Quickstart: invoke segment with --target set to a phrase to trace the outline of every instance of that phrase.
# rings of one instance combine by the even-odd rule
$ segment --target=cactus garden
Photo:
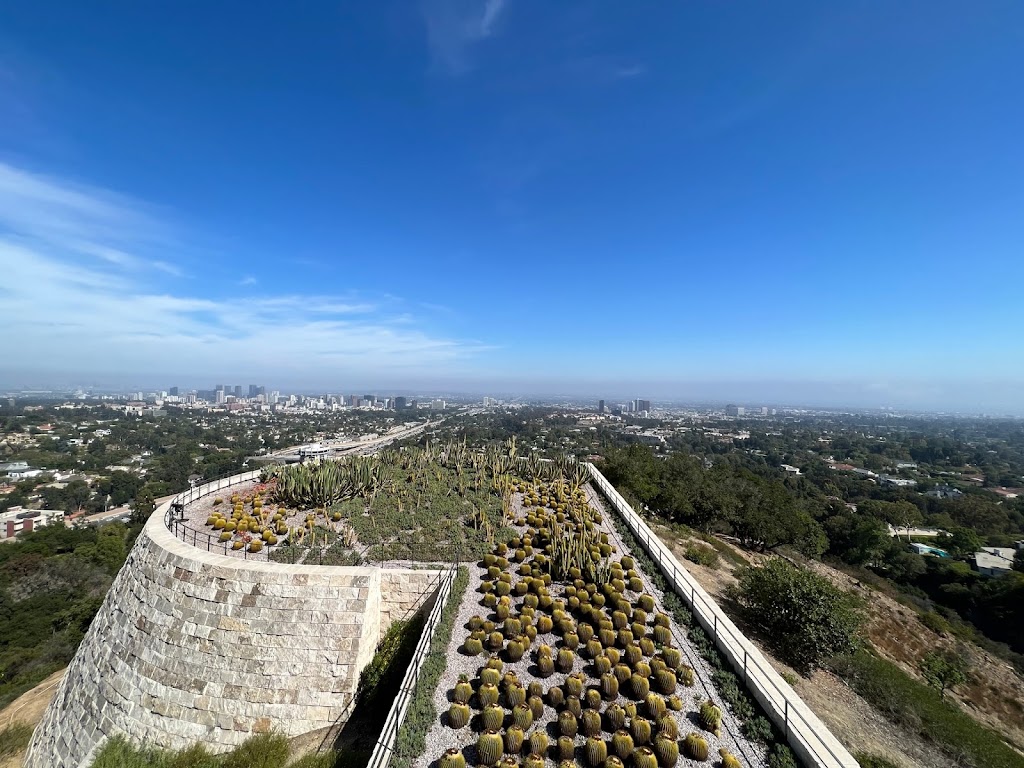
[[[449,663],[433,695],[438,717],[426,738],[427,750],[410,762],[417,768],[464,768],[468,766],[548,768],[672,768],[678,765],[760,766],[767,763],[764,748],[743,738],[736,720],[721,703],[711,682],[711,669],[690,646],[684,630],[663,607],[660,597],[605,517],[599,498],[573,464],[554,465],[543,475],[522,467],[507,489],[507,524],[478,561],[471,565],[471,583],[457,615],[447,654]]]

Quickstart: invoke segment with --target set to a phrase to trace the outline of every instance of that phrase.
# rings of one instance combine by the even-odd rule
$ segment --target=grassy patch
[[[33,727],[23,723],[14,723],[0,731],[0,759],[6,758],[19,753],[26,749],[31,739],[33,731]]]
[[[447,647],[452,635],[454,621],[469,581],[468,569],[460,567],[447,602],[442,610],[441,618],[435,630],[430,651],[424,660],[413,696],[398,734],[390,768],[406,768],[425,748],[425,735],[438,716],[432,700],[439,680],[447,665]]]
[[[947,754],[957,759],[967,756],[974,764],[995,768],[1024,768],[1024,758],[1007,745],[997,733],[984,727],[955,705],[940,698],[938,692],[910,677],[895,665],[865,650],[838,658],[831,663],[833,670],[874,707],[894,722],[918,733],[935,744]]]
[[[714,570],[718,568],[720,560],[718,553],[712,548],[692,543],[687,545],[683,551],[684,557],[690,561]]]
[[[222,756],[212,756],[203,745],[196,745],[177,751],[136,747],[120,736],[109,739],[92,764],[92,768],[283,768],[288,761],[290,750],[288,739],[281,734],[260,734],[251,737],[238,747]]]

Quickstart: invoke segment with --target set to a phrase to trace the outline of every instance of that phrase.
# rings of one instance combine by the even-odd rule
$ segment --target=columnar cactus
[[[582,717],[583,709],[581,700],[577,697],[573,696],[567,696],[565,702],[565,710],[573,714],[578,719]]]
[[[706,740],[696,732],[687,735],[683,742],[683,747],[687,756],[696,761],[706,761],[708,758],[708,745]]]
[[[623,664],[619,664],[614,667],[613,672],[614,675],[621,685],[622,684],[627,683],[632,676],[633,672],[630,666]]]
[[[679,756],[679,747],[676,740],[660,734],[654,741],[653,751],[655,752],[659,765],[663,768],[673,768],[677,763]]]
[[[506,687],[505,692],[510,707],[515,707],[525,703],[527,698],[527,691],[522,685],[517,683]]]
[[[662,625],[656,624],[653,629],[653,638],[656,644],[666,645],[672,642],[672,634],[670,628]]]
[[[677,648],[669,646],[665,646],[662,650],[661,654],[667,666],[672,669],[678,668],[682,662],[682,656],[680,650]]]
[[[524,729],[514,724],[505,731],[505,751],[509,754],[518,754],[522,751],[522,747],[525,740],[525,734]]]
[[[657,757],[653,751],[649,747],[643,746],[635,749],[632,756],[633,766],[636,768],[658,768],[658,764]]]
[[[510,640],[506,646],[506,651],[509,661],[514,662],[518,662],[523,657],[525,650],[524,644],[517,639],[515,640]]]
[[[505,712],[503,708],[496,704],[489,704],[483,708],[481,715],[481,722],[484,730],[500,730],[504,722]]]
[[[569,631],[563,636],[563,640],[565,647],[571,650],[575,650],[580,644],[580,639],[578,633],[575,631]]]
[[[554,661],[550,655],[542,655],[537,658],[538,675],[543,678],[549,677],[555,670],[555,665]]]
[[[465,759],[459,749],[453,748],[446,751],[438,760],[439,768],[466,768],[466,764]]]
[[[587,708],[595,710],[600,710],[602,697],[601,691],[595,688],[591,688],[586,690],[584,698],[584,703]]]
[[[599,675],[603,675],[611,671],[613,665],[609,657],[604,655],[600,655],[594,658],[594,666]]]
[[[665,714],[658,718],[656,722],[659,735],[665,736],[674,740],[678,738],[678,725],[675,719],[671,715]]]
[[[497,731],[489,730],[483,733],[479,736],[476,744],[477,762],[479,765],[490,766],[496,765],[501,757],[504,747],[503,739]]]
[[[575,654],[567,648],[561,648],[558,652],[556,665],[560,671],[566,673],[571,671],[573,667],[575,659]]]
[[[496,686],[501,682],[502,676],[500,670],[490,666],[485,666],[480,671],[480,679],[482,685],[492,685]]]
[[[464,703],[455,702],[450,706],[447,717],[448,725],[456,730],[464,727],[468,724],[471,715],[471,711],[468,705]]]
[[[589,737],[586,742],[584,750],[587,763],[591,768],[601,768],[607,759],[607,746],[603,739],[595,735]]]
[[[565,688],[568,695],[578,698],[582,696],[586,679],[579,673],[575,673],[568,676],[565,681]]]
[[[636,644],[629,644],[623,650],[623,655],[627,664],[634,666],[643,659],[644,655],[641,648]]]
[[[639,638],[638,643],[645,656],[651,656],[655,653],[656,647],[654,641],[650,637],[644,636]]]

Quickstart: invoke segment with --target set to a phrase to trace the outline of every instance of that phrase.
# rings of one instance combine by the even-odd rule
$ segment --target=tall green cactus
[[[607,746],[604,740],[595,734],[587,738],[584,750],[587,764],[592,768],[601,768],[607,759]]]
[[[478,737],[476,745],[477,761],[478,765],[493,766],[497,764],[503,752],[504,746],[503,740],[500,734],[496,731],[492,730],[487,730]]]

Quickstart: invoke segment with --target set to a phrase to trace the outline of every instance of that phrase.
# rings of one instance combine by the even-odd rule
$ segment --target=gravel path
[[[437,768],[437,758],[450,748],[462,749],[468,767],[477,764],[475,743],[478,732],[472,719],[469,727],[456,730],[447,726],[446,719],[453,689],[461,674],[466,674],[472,682],[476,677],[486,657],[469,657],[460,651],[468,632],[467,622],[476,615],[496,621],[492,612],[484,606],[479,586],[487,571],[479,562],[469,566],[470,582],[455,619],[452,638],[447,649],[448,664],[438,683],[433,699],[439,718],[426,736],[426,749],[413,763],[413,768]],[[718,748],[724,747],[739,757],[742,764],[751,768],[763,768],[766,764],[764,749],[743,739],[736,719],[723,707],[721,738],[702,730],[696,721],[697,697],[710,698],[721,704],[712,684],[711,670],[687,640],[686,631],[673,623],[673,635],[686,663],[693,667],[696,679],[693,687],[677,685],[675,693],[682,699],[684,706],[681,712],[669,712],[678,722],[680,738],[696,730],[707,740],[712,764],[718,764]],[[534,678],[536,649],[543,643],[551,646],[555,653],[563,645],[559,634],[539,634],[527,654],[517,663],[506,662],[503,671],[515,671],[524,685],[539,679],[546,693],[552,686],[563,684],[569,673],[556,672],[546,679]],[[630,552],[609,522],[609,515],[596,492],[588,486],[587,491],[591,505],[602,512],[603,521],[600,527],[615,547],[617,558]],[[551,745],[557,740],[557,711],[549,705],[545,695],[544,716],[533,724],[526,736],[538,729],[546,729]],[[591,663],[577,652],[572,672],[582,672],[588,676],[588,686],[595,684]],[[647,575],[637,568],[646,589],[656,600],[656,612],[664,610],[661,593],[654,589]],[[582,734],[576,735],[577,758],[583,766],[581,749],[587,739]],[[564,586],[552,583],[550,593],[555,598],[564,597]],[[514,500],[515,518],[522,514],[522,494],[516,494]],[[678,766],[701,765],[681,755]],[[523,602],[513,594],[513,604],[517,610]],[[546,764],[555,767],[556,761],[548,754]],[[621,706],[630,700],[621,695],[617,700]],[[607,741],[612,734],[605,730],[602,735]],[[634,601],[638,593],[627,593]],[[516,527],[520,535],[526,527]],[[653,625],[653,612],[647,623]],[[513,584],[520,579],[513,573]]]

